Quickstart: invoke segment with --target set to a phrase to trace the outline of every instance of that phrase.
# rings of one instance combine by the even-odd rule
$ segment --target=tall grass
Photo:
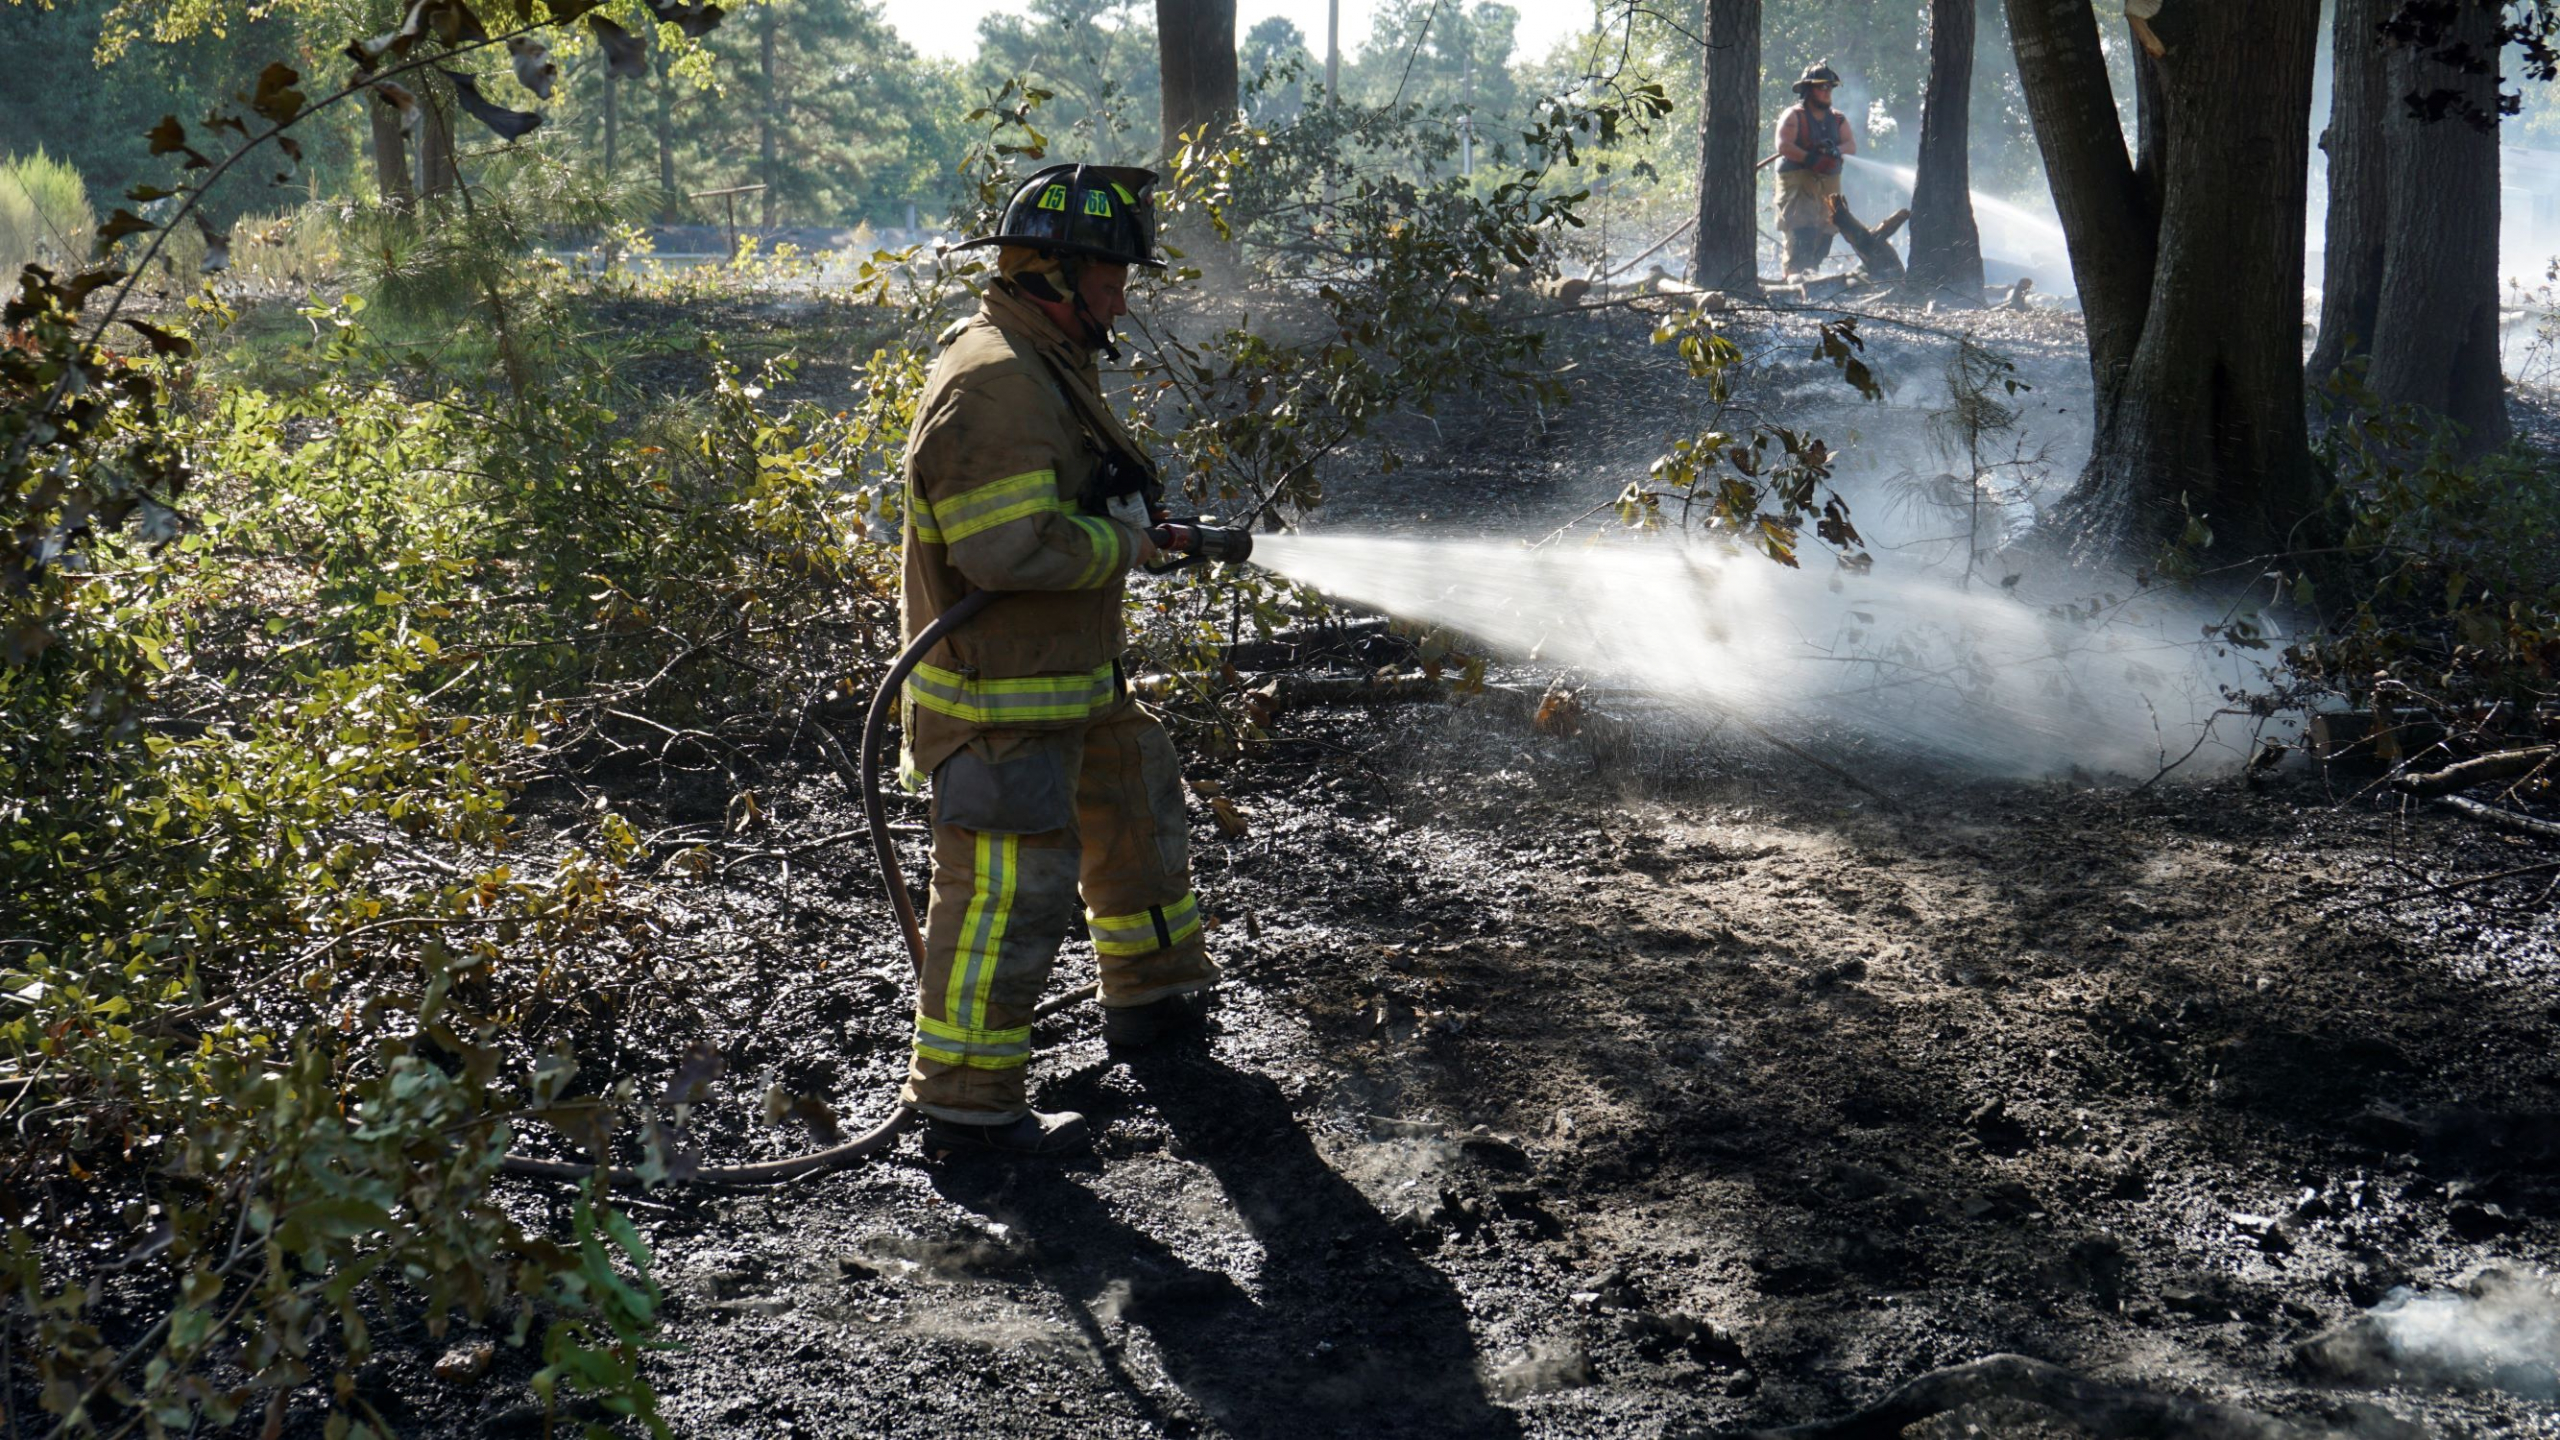
[[[42,263],[58,271],[82,264],[89,258],[95,219],[81,175],[67,163],[53,159],[40,148],[31,155],[0,158],[0,273],[13,285],[17,270],[31,262]]]

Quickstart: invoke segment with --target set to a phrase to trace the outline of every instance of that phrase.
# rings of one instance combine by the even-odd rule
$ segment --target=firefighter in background
[[[1100,962],[1106,1041],[1120,1050],[1203,1033],[1217,972],[1207,957],[1189,867],[1186,815],[1176,753],[1161,726],[1130,701],[1121,664],[1124,575],[1156,554],[1146,534],[1159,490],[1157,473],[1102,397],[1095,350],[1118,357],[1109,335],[1131,265],[1157,266],[1149,170],[1064,164],[1039,171],[1011,197],[996,234],[965,243],[998,247],[998,273],[974,315],[949,329],[918,406],[907,453],[902,618],[909,638],[974,589],[1004,593],[924,658],[903,694],[908,774],[933,776],[933,877],[911,1068],[902,1099],[925,1116],[928,1155],[967,1149],[1056,1155],[1087,1144],[1081,1115],[1034,1113],[1026,1095],[1032,1018],[1080,897]]]
[[[1785,272],[1792,274],[1816,270],[1828,255],[1836,230],[1829,215],[1828,198],[1840,194],[1843,157],[1857,153],[1855,136],[1846,116],[1831,107],[1839,76],[1826,64],[1809,65],[1793,87],[1800,101],[1782,113],[1777,125],[1776,205],[1778,226],[1786,246]]]

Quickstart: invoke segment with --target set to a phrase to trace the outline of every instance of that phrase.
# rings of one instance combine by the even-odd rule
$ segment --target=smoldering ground
[[[2006,781],[1880,747],[1842,753],[1905,805],[1897,814],[1737,728],[1680,730],[1616,759],[1470,707],[1291,712],[1250,755],[1188,757],[1243,820],[1234,834],[1194,800],[1193,845],[1230,1003],[1208,1060],[1144,1068],[1111,1062],[1082,1016],[1043,1026],[1035,1098],[1097,1117],[1101,1154],[1045,1175],[889,1161],[767,1194],[642,1201],[678,1348],[645,1358],[682,1435],[1684,1436],[1852,1413],[1917,1375],[2015,1351],[2145,1394],[2207,1398],[2319,1434],[2374,1437],[2541,1424],[2550,1403],[2525,1390],[2308,1371],[2297,1348],[2410,1296],[2454,1296],[2475,1272],[2549,1265],[2559,1176],[2521,1139],[2560,1105],[2560,937],[2523,880],[2436,893],[2434,883],[2516,865],[2500,841],[2350,804],[2312,775],[2144,790]],[[862,858],[835,846],[706,878],[695,922],[738,950],[728,972],[624,1038],[626,1056],[717,1044],[750,1095],[770,1077],[853,1118],[876,1114],[904,1061],[895,936]],[[1338,490],[1342,524],[1411,535],[1454,516],[1515,536],[1625,480],[1591,457],[1637,454],[1681,392],[1663,385],[1507,433],[1491,426],[1387,484]],[[460,1387],[393,1360],[367,1394],[405,1396],[406,1433],[464,1436],[519,1425],[526,1360],[507,1351],[489,1378]],[[644,826],[725,814],[719,779],[607,770],[586,778]],[[834,776],[775,762],[761,789],[775,835],[831,835],[856,823]],[[767,1156],[805,1143],[741,1103],[696,1108],[712,1159]],[[2026,1399],[1988,1397],[1921,1434],[2070,1432]],[[1059,984],[1091,974],[1074,942]]]

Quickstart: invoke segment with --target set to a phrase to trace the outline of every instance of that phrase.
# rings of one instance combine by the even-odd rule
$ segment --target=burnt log
[[[1903,259],[1890,245],[1888,238],[1909,216],[1909,211],[1899,211],[1880,227],[1872,230],[1857,219],[1842,196],[1834,195],[1827,199],[1829,217],[1834,226],[1856,254],[1870,279],[1885,285],[1898,284],[1906,274]]]

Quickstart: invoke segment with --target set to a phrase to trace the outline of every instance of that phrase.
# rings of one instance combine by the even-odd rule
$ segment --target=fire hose
[[[905,680],[932,650],[1007,592],[976,590],[959,600],[910,641],[897,657],[873,694],[859,742],[859,780],[876,863],[911,962],[911,975],[920,982],[925,963],[924,935],[891,836],[880,772],[883,742]],[[753,1188],[789,1182],[844,1168],[887,1149],[917,1119],[917,1111],[902,1103],[872,1129],[832,1147],[792,1157],[733,1166],[697,1167],[686,1178],[692,1183],[720,1188]],[[1213,525],[1194,520],[1163,520],[1148,530],[1148,539],[1167,559],[1145,568],[1159,576],[1210,562],[1239,563],[1251,557],[1251,530]],[[500,1163],[505,1174],[580,1181],[597,1172],[597,1165],[509,1154]],[[1033,1024],[1098,996],[1098,986],[1083,986],[1046,999],[1034,1009]],[[643,1178],[627,1166],[604,1167],[608,1180],[617,1185],[640,1186]]]

